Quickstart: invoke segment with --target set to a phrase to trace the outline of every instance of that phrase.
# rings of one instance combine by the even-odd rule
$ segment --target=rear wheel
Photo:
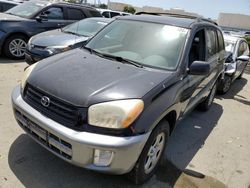
[[[24,57],[27,44],[28,38],[26,36],[22,35],[13,35],[6,39],[4,46],[4,52],[6,56],[12,59],[23,59]]]
[[[154,174],[162,159],[165,149],[168,137],[169,137],[169,124],[167,121],[163,121],[154,129],[145,145],[143,150],[139,158],[132,171],[128,174],[128,178],[134,182],[136,184],[141,184],[145,182],[151,178]]]
[[[217,81],[212,88],[209,95],[207,97],[204,101],[199,104],[198,109],[202,111],[206,111],[210,109],[208,108],[210,108],[212,104],[216,93],[217,87]]]
[[[228,92],[231,87],[232,81],[232,80],[231,76],[225,75],[223,80],[220,81],[218,85],[217,90],[219,94],[224,94]]]

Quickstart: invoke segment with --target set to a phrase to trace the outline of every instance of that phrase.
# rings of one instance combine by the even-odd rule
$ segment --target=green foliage
[[[127,12],[133,14],[136,12],[135,8],[131,6],[125,6],[123,10],[125,12]]]
[[[106,9],[109,7],[107,5],[103,3],[104,4],[100,4],[99,7],[99,8]]]
[[[250,37],[245,37],[245,38],[247,41],[250,48]]]

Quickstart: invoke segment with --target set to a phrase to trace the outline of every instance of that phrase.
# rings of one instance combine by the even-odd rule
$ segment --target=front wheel
[[[134,182],[136,184],[141,184],[145,182],[151,178],[154,174],[162,159],[165,149],[168,137],[169,137],[169,124],[167,121],[163,121],[154,129],[145,145],[143,150],[141,154],[132,171],[128,174],[128,178]]]
[[[25,52],[27,44],[28,38],[23,35],[13,35],[6,39],[4,46],[4,52],[6,56],[12,59],[23,59],[25,55]]]

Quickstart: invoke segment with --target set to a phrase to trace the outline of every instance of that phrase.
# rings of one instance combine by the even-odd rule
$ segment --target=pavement
[[[159,188],[163,187],[186,188],[220,188],[224,187],[235,188],[250,188],[250,83],[250,66],[241,79],[235,81],[229,93],[223,96],[217,96],[211,109],[207,112],[200,112],[195,110],[178,125],[174,131],[168,143],[165,155],[166,159],[153,178],[142,186],[135,186],[123,176],[106,175],[94,172],[70,165],[52,154],[30,139],[17,124],[14,119],[11,106],[10,97],[12,89],[22,80],[23,69],[28,65],[21,61],[14,61],[0,58],[0,188],[27,187],[34,187],[38,188],[51,187],[82,187],[95,188],[108,187],[123,188],[130,187]]]

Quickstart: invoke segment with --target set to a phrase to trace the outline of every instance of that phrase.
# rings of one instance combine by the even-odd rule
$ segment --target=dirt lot
[[[166,163],[158,171],[156,176],[142,187],[146,188],[157,187],[174,187],[178,188],[211,187],[250,188],[250,182],[250,83],[250,71],[248,70],[241,80],[236,81],[228,94],[222,97],[218,95],[211,109],[205,113],[194,111],[176,128],[169,142],[166,153],[167,157]],[[13,117],[10,100],[11,90],[20,82],[23,70],[26,64],[22,62],[16,62],[4,59],[0,59],[0,187],[63,187],[86,187],[90,188],[103,187],[135,187],[122,176],[113,176],[96,173],[73,166],[59,159],[41,147],[28,137],[18,126]]]

